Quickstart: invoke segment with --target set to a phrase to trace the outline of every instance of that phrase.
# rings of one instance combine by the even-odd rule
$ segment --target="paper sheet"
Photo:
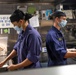
[[[30,19],[29,20],[31,26],[35,27],[39,27],[39,22],[38,15],[35,16]]]

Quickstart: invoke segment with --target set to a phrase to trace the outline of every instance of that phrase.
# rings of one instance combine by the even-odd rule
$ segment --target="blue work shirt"
[[[28,68],[36,68],[40,67],[39,57],[40,57],[41,48],[41,44],[42,40],[41,42],[41,37],[39,33],[37,32],[38,31],[31,26],[29,24],[26,28],[26,30],[21,32],[18,37],[18,39],[14,47],[14,48],[17,52],[18,59],[18,63],[20,63],[26,59],[27,57],[32,63],[32,64],[26,67],[24,67],[25,69]]]
[[[66,49],[66,45],[62,32],[58,30],[58,29],[53,26],[52,27],[49,31],[46,37],[46,46],[48,54],[48,58],[49,56],[48,61],[48,66],[52,66],[65,65],[66,63],[66,58],[64,58],[65,55],[67,51]]]

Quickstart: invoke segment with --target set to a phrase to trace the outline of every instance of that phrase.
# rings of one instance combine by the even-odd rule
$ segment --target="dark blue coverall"
[[[25,69],[28,68],[37,68],[41,67],[40,64],[39,60],[41,49],[41,44],[42,40],[41,42],[41,37],[37,30],[32,27],[33,26],[28,25],[25,31],[23,31],[19,34],[18,39],[14,47],[14,48],[17,53],[18,59],[18,63],[20,63],[26,59],[27,57],[32,63],[32,64],[26,67],[24,67]]]
[[[66,58],[64,58],[65,55],[67,51],[66,49],[66,45],[62,32],[58,30],[58,29],[53,26],[52,27],[49,31],[46,37],[46,46],[48,54],[48,66],[55,66],[62,65],[66,65],[67,61],[66,63]]]

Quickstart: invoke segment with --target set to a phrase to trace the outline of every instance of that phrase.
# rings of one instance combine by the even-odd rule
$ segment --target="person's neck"
[[[23,30],[25,31],[28,25],[28,23],[24,25]]]
[[[58,26],[55,22],[53,26],[59,30],[61,29],[60,26]]]

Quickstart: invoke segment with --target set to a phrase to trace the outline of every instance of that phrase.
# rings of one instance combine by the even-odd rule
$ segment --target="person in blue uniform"
[[[10,70],[22,69],[35,68],[40,68],[41,66],[39,60],[41,49],[41,44],[42,40],[41,42],[41,37],[37,30],[32,27],[29,23],[29,19],[33,16],[30,14],[25,13],[27,14],[25,14],[20,10],[17,9],[17,11],[16,9],[10,17],[11,22],[14,26],[14,28],[17,32],[19,34],[16,44],[15,44],[13,49],[11,53],[7,56],[5,60],[0,63],[0,67],[1,67],[10,59],[17,55],[18,59],[18,64],[14,64],[10,65],[7,67],[9,71]]]
[[[67,63],[67,58],[76,57],[76,52],[72,52],[67,50],[66,48],[66,44],[63,34],[61,30],[61,28],[65,27],[67,23],[66,16],[66,14],[60,11],[55,11],[57,12],[54,12],[52,16],[53,16],[54,21],[53,25],[47,34],[46,39],[46,46],[48,54],[48,65],[49,67],[52,66],[66,65]]]

